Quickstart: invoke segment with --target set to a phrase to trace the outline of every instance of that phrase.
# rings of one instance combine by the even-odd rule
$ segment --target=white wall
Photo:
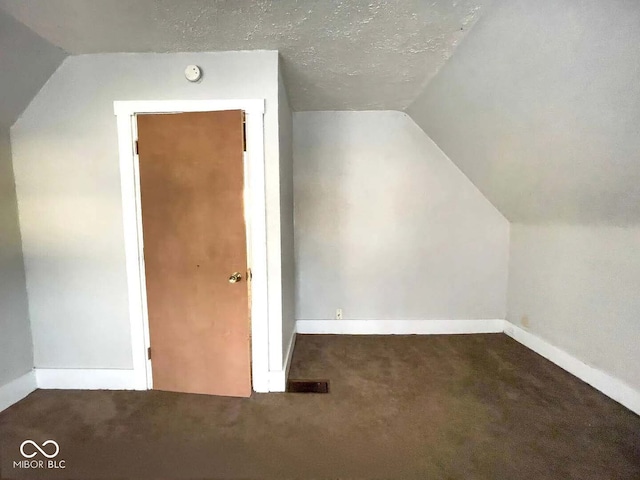
[[[281,236],[281,265],[282,287],[282,347],[283,361],[286,361],[290,346],[290,341],[295,329],[295,277],[294,254],[294,221],[293,166],[293,133],[292,114],[282,72],[282,62],[280,58],[278,98],[279,106],[280,198]]]
[[[99,368],[130,369],[132,364],[127,300],[116,121],[113,111],[113,100],[266,98],[265,143],[267,178],[267,207],[272,214],[267,217],[268,252],[280,248],[277,51],[177,54],[112,54],[69,57],[38,94],[12,129],[15,173],[34,341],[35,365],[41,368]],[[204,72],[203,82],[196,84],[187,83],[183,75],[184,67],[192,63],[200,65]],[[269,270],[269,291],[280,291],[279,271]]]
[[[344,319],[420,320],[439,319],[498,319],[505,318],[509,225],[506,220],[406,114],[392,111],[372,112],[311,112],[294,114],[295,241],[296,261],[296,319],[334,319],[336,308],[343,308]]]
[[[478,21],[451,58],[407,111],[412,117],[511,222],[524,223],[606,224],[619,226],[640,224],[640,52],[640,3],[636,0],[591,0],[569,1],[547,0],[496,0]]]
[[[51,44],[8,14],[0,10],[0,92],[2,99],[0,106],[0,127],[10,127],[42,86],[61,63],[67,55],[65,51]]]
[[[508,306],[508,321],[531,332],[586,363],[626,382],[640,392],[640,351],[637,346],[640,335],[640,227],[626,228],[595,226],[538,226],[513,224],[511,230]]]
[[[25,278],[14,181],[11,159],[11,150],[8,130],[0,127],[0,387],[32,370],[33,366],[33,352],[30,327]]]

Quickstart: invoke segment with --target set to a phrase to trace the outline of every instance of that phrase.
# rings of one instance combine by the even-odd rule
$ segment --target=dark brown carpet
[[[640,418],[631,412],[502,334],[453,336],[298,336],[290,378],[330,379],[330,394],[281,394],[255,395],[249,400],[156,392],[92,391],[37,391],[0,415],[0,435],[3,476],[15,478],[199,478],[304,479],[389,478],[408,479],[608,479],[640,479]],[[11,461],[21,459],[17,448],[24,439],[55,440],[61,445],[58,458],[67,461],[65,470],[13,470]]]

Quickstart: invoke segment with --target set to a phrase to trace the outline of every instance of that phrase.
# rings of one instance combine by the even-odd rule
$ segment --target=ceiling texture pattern
[[[0,89],[4,100],[0,105],[0,120],[9,125],[64,55],[124,52],[185,52],[251,50],[278,50],[283,60],[285,81],[294,111],[330,110],[405,110],[502,213],[512,222],[525,223],[607,224],[623,226],[640,224],[640,2],[636,0],[365,0],[0,0]]]
[[[445,63],[492,0],[256,0],[0,0],[0,7],[48,41],[72,54],[119,52],[178,52],[277,49],[283,58],[285,80],[293,109],[297,111],[316,110],[403,110],[415,99],[425,85]]]

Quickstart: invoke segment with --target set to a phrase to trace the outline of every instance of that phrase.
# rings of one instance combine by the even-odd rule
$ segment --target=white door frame
[[[151,363],[147,358],[147,349],[150,345],[143,247],[138,156],[135,151],[137,128],[136,115],[146,113],[169,113],[238,110],[245,111],[247,150],[245,160],[245,193],[248,242],[248,261],[252,273],[250,314],[251,318],[252,383],[254,392],[269,392],[269,335],[268,312],[265,173],[264,142],[264,117],[265,103],[263,99],[251,100],[183,100],[157,101],[114,101],[114,112],[117,117],[123,216],[129,312],[135,388],[143,390],[152,389]]]

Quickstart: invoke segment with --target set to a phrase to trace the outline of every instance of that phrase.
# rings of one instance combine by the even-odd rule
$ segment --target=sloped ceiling
[[[0,126],[11,124],[63,58],[65,53],[215,51],[250,49],[278,49],[283,56],[289,96],[295,110],[334,110],[405,109],[501,212],[512,222],[629,225],[640,224],[640,3],[636,0],[494,0],[423,1],[419,0],[233,0],[0,0],[0,8],[25,25],[0,12]]]
[[[68,54],[62,50],[52,45],[12,17],[0,11],[0,97],[0,128],[6,128],[10,127],[35,95]]]
[[[449,58],[491,0],[425,1],[421,0],[155,0],[0,0],[0,7],[52,43],[73,54],[112,52],[160,52],[277,49],[282,55],[289,96],[294,110],[334,110],[403,109],[412,102],[427,82]]]
[[[628,225],[640,223],[640,3],[636,0],[591,0],[569,1],[545,0],[496,0],[487,14],[483,16],[455,54],[407,111],[426,132],[511,222]]]

